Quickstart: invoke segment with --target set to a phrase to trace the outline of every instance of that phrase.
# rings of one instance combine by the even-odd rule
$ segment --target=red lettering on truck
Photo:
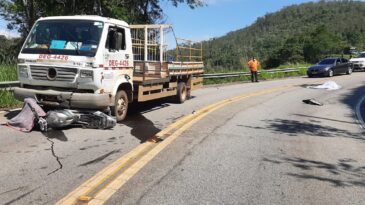
[[[44,54],[40,54],[38,58],[44,60],[61,60],[66,61],[68,60],[68,56],[64,55],[54,55]]]
[[[108,62],[108,66],[111,67],[125,67],[129,66],[129,61],[127,60],[109,60]]]

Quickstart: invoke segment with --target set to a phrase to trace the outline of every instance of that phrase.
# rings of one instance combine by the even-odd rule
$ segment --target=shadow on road
[[[45,137],[49,138],[50,139],[56,139],[60,141],[64,142],[68,141],[68,139],[65,134],[62,130],[50,130],[46,132],[41,132]],[[40,132],[39,130],[36,131],[39,131]]]
[[[288,176],[294,177],[300,180],[315,180],[328,183],[336,187],[345,187],[356,186],[365,187],[365,166],[356,165],[357,161],[349,158],[344,159],[340,159],[335,163],[331,163],[300,158],[296,157],[290,158],[283,158],[275,159],[263,158],[262,161],[270,163],[280,166],[290,165],[298,170],[294,173],[287,173]]]
[[[129,108],[127,119],[122,123],[132,129],[130,134],[140,140],[141,144],[147,140],[152,137],[157,133],[161,131],[161,129],[157,128],[155,124],[150,120],[145,117],[144,114],[157,110],[162,109],[168,107],[172,104],[176,104],[176,100],[172,97],[168,98],[165,98],[147,102],[139,103],[132,103]],[[190,97],[193,98],[195,97]]]
[[[87,166],[93,164],[98,163],[102,161],[106,158],[113,154],[120,152],[120,149],[116,149],[118,150],[114,150],[107,153],[98,157],[97,158],[81,164],[78,166]]]
[[[21,112],[21,110],[14,110],[16,111],[11,111],[7,112],[4,116],[5,116],[7,120],[9,120],[13,118]]]
[[[307,135],[311,136],[326,137],[334,137],[351,138],[359,140],[365,140],[365,132],[353,132],[346,130],[326,125],[321,125],[320,122],[308,122],[295,120],[279,119],[272,120],[263,120],[267,125],[266,127],[262,127],[244,126],[245,127],[255,129],[270,130],[277,134],[286,134],[290,136]]]
[[[131,135],[132,135],[138,139],[139,139],[141,143],[145,142],[146,141],[160,131],[154,124],[151,120],[147,119],[142,113],[134,113],[134,114],[130,116],[129,115],[127,119],[123,124],[127,126],[132,128],[131,131]]]
[[[347,121],[339,120],[330,118],[322,117],[314,116],[299,114],[292,114],[295,116],[310,118],[312,121],[319,120],[323,120],[335,122],[350,124],[356,125],[358,123]]]
[[[168,107],[172,104],[180,104],[176,101],[175,97],[165,97],[167,98],[163,98],[150,101],[146,102],[134,103],[130,104],[129,110],[128,113],[129,116],[134,114],[139,113],[143,114]],[[193,99],[196,97],[191,95],[189,99]]]
[[[322,84],[300,84],[302,85],[298,85],[298,87],[307,88],[309,86],[318,86]]]
[[[125,125],[131,128],[131,134],[135,137],[140,140],[140,143],[143,143],[160,131],[160,129],[156,127],[154,123],[143,115],[144,114],[170,106],[167,99],[158,99],[160,100],[149,101],[151,102],[138,103],[134,103],[130,105],[127,118],[123,123]]]
[[[358,118],[357,117],[356,114],[356,106],[359,102],[364,95],[365,97],[365,81],[362,82],[363,86],[352,89],[351,92],[350,92],[342,98],[341,102],[348,106],[349,108],[353,110],[353,111],[351,114],[354,119]],[[363,103],[361,111],[362,112],[361,114],[363,118],[364,119],[365,119],[364,106],[365,106]]]
[[[142,114],[151,112],[157,110],[165,108],[170,106],[170,102],[168,100],[164,99],[158,99],[160,100],[155,100],[147,102],[143,102],[139,103],[136,102],[129,105],[128,116],[131,116],[137,113],[142,113]]]
[[[360,99],[361,97],[365,95],[365,81],[363,81],[363,86],[352,89],[349,93],[342,98],[341,102],[347,105],[351,108],[354,108]]]

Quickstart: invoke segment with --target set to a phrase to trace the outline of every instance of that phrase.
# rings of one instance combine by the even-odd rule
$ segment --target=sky
[[[175,32],[177,36],[197,41],[206,40],[210,39],[210,38],[222,36],[231,31],[234,31],[250,25],[255,22],[257,18],[266,14],[278,11],[283,8],[290,5],[303,3],[312,1],[306,0],[205,0],[207,6],[191,9],[185,5],[181,4],[176,8],[164,0],[161,5],[166,16],[165,20],[167,24],[172,24]]]
[[[161,5],[165,15],[164,22],[168,24],[172,24],[175,32],[178,37],[191,39],[196,41],[207,40],[214,37],[222,36],[228,32],[240,29],[250,25],[259,17],[279,10],[286,6],[307,2],[311,2],[308,0],[204,0],[206,5],[195,9],[190,9],[187,5],[181,4],[177,7],[172,6],[167,0],[161,0]],[[13,36],[18,34],[15,32],[9,32],[6,28],[6,23],[0,16],[0,34],[12,35]]]

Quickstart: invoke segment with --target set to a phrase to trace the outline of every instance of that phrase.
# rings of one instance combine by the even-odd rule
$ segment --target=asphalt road
[[[350,76],[337,76],[331,79],[341,85],[343,89],[332,91],[308,89],[306,85],[324,83],[329,78],[296,78],[256,83],[251,83],[209,87],[195,91],[192,99],[183,104],[174,104],[170,99],[140,105],[129,117],[125,123],[117,125],[113,130],[90,130],[75,128],[43,134],[36,131],[29,134],[23,134],[4,126],[0,127],[0,204],[53,204],[73,190],[100,170],[183,116],[217,101],[247,93],[252,93],[283,85],[295,85],[289,89],[264,95],[248,98],[225,107],[208,115],[188,130],[158,155],[116,193],[106,204],[352,204],[362,204],[365,199],[365,138],[363,129],[358,124],[354,109],[365,94],[365,73],[355,73]],[[321,106],[304,104],[301,100],[313,98],[325,104]],[[17,112],[9,112],[0,118],[1,124]]]

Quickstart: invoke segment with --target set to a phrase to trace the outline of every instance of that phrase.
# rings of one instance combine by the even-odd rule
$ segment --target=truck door
[[[130,67],[129,62],[130,55],[127,53],[126,48],[126,32],[124,28],[115,26],[110,26],[108,30],[108,34],[107,38],[106,45],[104,60],[104,65],[107,69],[116,70],[121,70],[127,67]]]

